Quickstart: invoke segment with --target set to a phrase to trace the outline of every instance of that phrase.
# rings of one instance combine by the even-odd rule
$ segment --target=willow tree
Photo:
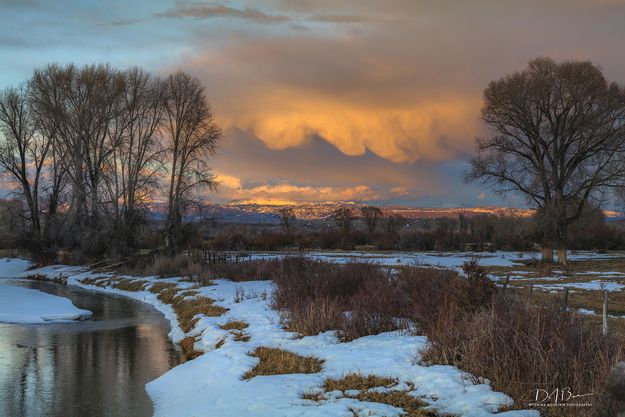
[[[491,131],[489,136],[477,139],[477,154],[472,161],[472,167],[466,178],[470,180],[479,180],[500,192],[522,194],[536,211],[544,235],[543,261],[553,262],[553,247],[557,247],[559,263],[566,264],[567,230],[572,223],[579,220],[590,202],[599,206],[607,187],[623,185],[625,168],[623,154],[625,150],[625,91],[622,85],[607,82],[599,67],[587,61],[566,61],[558,64],[549,58],[539,58],[531,61],[523,71],[513,73],[490,83],[484,92],[482,119]]]
[[[168,207],[164,233],[166,246],[170,253],[177,251],[183,236],[182,223],[183,215],[194,193],[202,189],[215,189],[216,183],[208,162],[216,151],[217,145],[222,136],[222,132],[216,123],[210,106],[206,97],[204,88],[199,80],[182,71],[169,76],[165,81],[165,101],[164,120],[167,145],[166,151],[167,159],[166,164],[169,170],[169,182],[167,195]]]

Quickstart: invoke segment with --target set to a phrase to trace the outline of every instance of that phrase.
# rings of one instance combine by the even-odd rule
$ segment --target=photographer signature
[[[567,404],[574,405],[588,405],[585,401],[589,401],[589,397],[593,395],[593,393],[574,394],[569,387],[559,387],[552,390],[542,389],[536,389],[534,399],[535,402],[531,405],[537,406],[544,405],[563,405]]]

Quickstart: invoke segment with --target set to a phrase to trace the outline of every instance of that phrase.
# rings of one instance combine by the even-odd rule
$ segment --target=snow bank
[[[400,382],[396,389],[408,390],[414,384],[409,394],[420,398],[439,412],[468,417],[537,417],[539,412],[531,410],[519,410],[497,413],[498,409],[513,401],[505,394],[493,391],[487,380],[476,385],[475,378],[454,367],[441,365],[427,366],[420,363],[420,352],[428,343],[426,337],[392,332],[360,338],[347,343],[340,343],[332,332],[301,338],[283,329],[278,312],[272,309],[269,300],[274,284],[268,281],[234,282],[216,279],[215,285],[199,288],[200,293],[213,299],[215,303],[230,309],[220,317],[201,317],[196,326],[188,335],[195,336],[197,340],[195,348],[206,352],[203,356],[178,366],[146,385],[147,392],[154,403],[154,416],[159,417],[203,416],[232,417],[250,415],[261,417],[330,416],[353,416],[350,407],[362,416],[400,416],[401,410],[385,404],[362,402],[333,393],[326,393],[326,400],[317,403],[302,399],[302,393],[320,388],[325,378],[340,377],[349,372],[357,372],[397,378]],[[247,354],[259,346],[279,347],[302,355],[312,355],[325,361],[322,372],[315,374],[298,374],[255,377],[244,381],[241,376],[255,366],[258,359]],[[177,341],[185,336],[178,324],[170,306],[162,303],[149,291],[131,292],[85,285],[79,280],[98,275],[68,267],[57,266],[33,271],[51,276],[66,275],[70,284],[96,290],[120,294],[151,304],[163,312],[172,324],[171,339]],[[233,334],[219,327],[230,320],[243,320],[250,325],[244,330],[250,337],[248,342],[236,341]],[[151,277],[143,278],[151,282],[176,282],[176,279],[158,279]],[[178,287],[186,288],[193,284],[178,281]]]
[[[28,324],[43,324],[51,322],[66,321],[88,318],[93,313],[89,311],[76,308],[69,299],[45,293],[37,290],[14,286],[6,283],[4,278],[16,278],[26,275],[31,265],[30,260],[4,258],[0,260],[0,322]]]
[[[31,265],[30,261],[22,259],[0,258],[0,278],[13,278],[22,276],[28,269]]]
[[[68,299],[49,294],[36,290],[4,284],[0,285],[0,322],[18,323],[39,324],[48,323],[52,321],[64,321],[80,319],[91,316],[92,312],[76,308]]]

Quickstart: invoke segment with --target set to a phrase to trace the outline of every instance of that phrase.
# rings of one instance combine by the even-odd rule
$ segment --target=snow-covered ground
[[[621,291],[625,286],[625,285],[619,283],[599,280],[595,280],[588,282],[575,282],[569,283],[547,284],[536,285],[534,286],[548,290],[557,289],[561,289],[565,287],[587,290],[606,290],[611,292],[616,291]]]
[[[13,278],[21,276],[31,264],[27,261],[19,259],[15,260],[0,259],[0,322],[27,324],[43,324],[53,322],[74,320],[87,318],[93,314],[89,311],[76,308],[71,301],[65,298],[45,293],[37,290],[20,287],[7,284],[5,278]]]
[[[480,264],[484,266],[513,266],[524,260],[540,259],[540,252],[508,252],[504,251],[492,252],[409,252],[377,253],[358,251],[350,251],[348,252],[306,252],[302,254],[309,258],[338,263],[344,263],[356,261],[366,261],[387,266],[414,265],[426,265],[450,268],[459,268],[466,262],[475,258],[479,259]],[[620,257],[624,254],[599,254],[589,251],[569,252],[569,260],[610,259]],[[284,254],[274,253],[260,254],[252,254],[251,259],[267,259],[288,256]]]
[[[340,343],[332,332],[301,338],[282,329],[278,312],[271,309],[268,300],[274,285],[268,281],[254,281],[237,283],[218,279],[213,286],[198,288],[202,294],[216,300],[216,304],[230,309],[220,317],[201,317],[196,326],[188,335],[197,336],[196,349],[205,351],[205,355],[176,367],[147,385],[147,390],[154,403],[156,416],[206,416],[233,417],[250,415],[271,417],[290,416],[353,416],[351,409],[357,411],[360,416],[400,416],[401,410],[384,404],[363,402],[342,396],[339,392],[326,393],[324,402],[314,402],[302,399],[302,393],[318,390],[326,377],[340,377],[351,371],[397,378],[401,383],[392,389],[410,390],[409,394],[419,397],[442,414],[471,417],[482,417],[496,415],[503,417],[538,417],[538,412],[530,410],[496,413],[498,409],[510,403],[511,399],[503,393],[493,391],[487,381],[475,383],[477,379],[452,366],[442,365],[426,366],[420,363],[420,353],[427,344],[427,337],[391,332],[365,337],[346,343]],[[259,346],[279,347],[303,355],[312,355],[325,361],[322,372],[315,374],[297,374],[270,376],[260,376],[244,381],[241,376],[259,361],[248,354]],[[178,325],[171,307],[162,303],[150,291],[128,292],[110,288],[103,289],[83,284],[79,281],[95,275],[74,267],[44,267],[30,272],[55,277],[66,276],[69,284],[96,290],[122,294],[153,305],[165,314],[172,324],[171,337],[173,341],[180,341],[185,335]],[[230,320],[243,320],[250,325],[245,331],[251,338],[248,342],[235,341],[233,334],[218,327]],[[173,279],[146,278],[149,282],[178,281]],[[178,282],[178,287],[187,288],[193,284],[186,282]],[[240,302],[236,302],[237,294],[244,296]],[[0,261],[0,276],[3,267]]]

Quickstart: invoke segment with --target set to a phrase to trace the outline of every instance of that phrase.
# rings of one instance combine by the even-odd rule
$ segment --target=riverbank
[[[200,287],[181,278],[121,277],[110,274],[97,274],[78,267],[50,266],[22,273],[44,275],[50,278],[65,277],[69,285],[75,285],[94,290],[124,295],[153,305],[165,314],[173,326],[169,337],[176,343],[191,340],[193,349],[204,354],[169,371],[145,386],[153,402],[156,416],[278,416],[320,416],[337,415],[400,416],[403,410],[391,405],[368,401],[353,390],[323,390],[324,382],[329,379],[339,379],[351,373],[384,377],[394,381],[390,386],[373,388],[376,391],[405,394],[422,402],[424,412],[431,410],[443,414],[472,417],[490,416],[512,403],[507,395],[493,391],[487,381],[482,381],[451,366],[420,364],[420,353],[427,344],[427,337],[390,332],[340,343],[333,332],[300,338],[281,327],[279,314],[268,304],[274,285],[268,281],[234,282],[216,279],[212,286]],[[318,358],[323,364],[319,372],[304,374],[262,375],[246,379],[242,377],[259,363],[259,359],[249,354],[260,347],[278,348],[301,356]],[[165,284],[174,286],[180,299],[209,298],[222,313],[212,317],[203,314],[189,327],[178,321],[176,307],[164,301],[163,292],[150,291]],[[496,414],[505,417],[537,416],[538,412],[514,410]],[[128,281],[139,282],[131,287],[139,291],[129,291],[114,287],[130,288]],[[235,327],[230,323],[245,323]]]

